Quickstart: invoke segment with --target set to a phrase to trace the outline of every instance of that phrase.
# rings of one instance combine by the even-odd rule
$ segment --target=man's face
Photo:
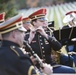
[[[30,25],[30,21],[25,21],[27,22],[23,22],[23,25],[26,30],[27,30],[31,29],[29,28],[31,24]]]
[[[17,30],[16,33],[15,37],[17,44],[19,44],[21,47],[23,44],[24,38],[25,36],[25,32],[24,32]]]
[[[48,23],[46,19],[45,18],[45,17],[41,18],[38,18],[34,24],[36,27],[42,26],[43,27],[47,27],[48,25]]]

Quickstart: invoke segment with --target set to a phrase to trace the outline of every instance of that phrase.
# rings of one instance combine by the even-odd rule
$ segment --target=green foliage
[[[16,9],[15,4],[15,0],[0,0],[0,14],[2,12],[6,12],[12,8],[15,7]]]
[[[10,1],[11,0],[0,0],[0,4],[6,3]]]
[[[5,17],[5,19],[10,18],[18,14],[17,10],[13,7],[7,11]]]
[[[12,0],[0,0],[0,12],[6,12],[7,10],[8,3]]]
[[[26,1],[28,0],[15,0],[15,4],[16,3],[18,9],[24,9],[28,6],[26,6]]]

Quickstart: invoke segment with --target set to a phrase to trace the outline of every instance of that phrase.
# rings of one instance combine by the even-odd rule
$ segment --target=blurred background
[[[76,0],[0,0],[0,13],[1,11],[1,10],[5,10],[6,9],[7,10],[11,8],[11,7],[15,7],[15,8],[20,10],[21,9],[26,9],[39,7],[46,6],[51,6],[55,5],[60,4],[71,2],[72,2],[76,1]]]
[[[39,9],[40,8],[41,8],[45,7],[47,10],[47,15],[46,16],[49,22],[52,21],[54,21],[54,25],[55,29],[59,29],[60,28],[61,29],[63,25],[64,27],[65,23],[64,25],[62,21],[66,13],[67,12],[71,11],[76,10],[76,0],[0,0],[0,14],[2,12],[6,12],[7,16],[6,14],[6,18],[11,17],[16,13],[23,13],[24,15],[24,17],[26,17],[32,13],[33,12]]]

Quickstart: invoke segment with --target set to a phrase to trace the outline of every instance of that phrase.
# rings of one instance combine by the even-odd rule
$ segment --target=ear
[[[12,37],[15,38],[16,36],[16,32],[14,31],[12,31]]]
[[[36,25],[36,21],[34,21],[32,22],[34,26]]]

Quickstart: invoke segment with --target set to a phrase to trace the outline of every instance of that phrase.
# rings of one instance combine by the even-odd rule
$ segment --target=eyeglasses
[[[43,18],[39,18],[37,19],[41,22],[47,21],[45,17],[41,17]]]

